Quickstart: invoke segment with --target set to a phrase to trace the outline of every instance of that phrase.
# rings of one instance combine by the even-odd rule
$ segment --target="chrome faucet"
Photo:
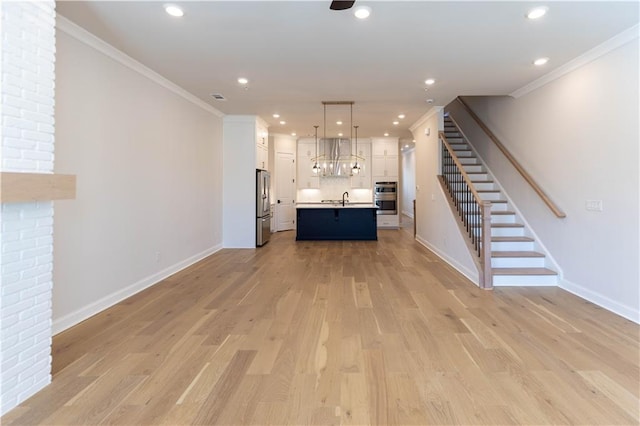
[[[347,198],[347,202],[349,201],[348,199],[349,195],[348,192],[345,191],[342,195],[342,204],[344,208],[345,204],[345,194]]]

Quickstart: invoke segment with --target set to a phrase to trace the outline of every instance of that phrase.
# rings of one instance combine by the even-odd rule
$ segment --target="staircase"
[[[546,267],[548,263],[545,254],[539,251],[539,246],[523,224],[519,222],[517,216],[504,196],[501,188],[494,180],[450,117],[446,116],[444,123],[444,135],[470,178],[475,189],[483,200],[491,200],[491,268],[494,286],[518,286],[557,285],[558,277],[556,272]]]

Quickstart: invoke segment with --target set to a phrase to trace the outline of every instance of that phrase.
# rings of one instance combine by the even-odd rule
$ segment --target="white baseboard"
[[[61,317],[53,320],[52,325],[52,335],[55,335],[71,327],[137,293],[155,284],[197,262],[215,253],[223,248],[221,243],[206,250],[168,267],[158,272],[98,300],[82,308]]]
[[[444,261],[466,277],[476,285],[479,286],[479,277],[477,271],[473,271],[469,269],[462,265],[454,259],[450,257],[428,242],[420,237],[416,235],[416,241],[417,241],[435,254]]]
[[[559,285],[559,287],[573,294],[591,302],[603,308],[627,319],[636,323],[640,324],[640,311],[631,307],[611,299],[601,294],[566,280],[562,280]]]
[[[407,211],[404,210],[403,209],[402,214],[411,218],[412,219],[414,219],[414,216],[412,211]]]

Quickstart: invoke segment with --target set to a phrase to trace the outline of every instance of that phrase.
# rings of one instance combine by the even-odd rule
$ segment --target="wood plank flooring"
[[[408,229],[379,231],[379,242],[295,242],[293,232],[277,233],[265,247],[255,250],[224,250],[53,338],[53,383],[2,418],[2,425],[70,424],[169,425],[191,424],[270,425],[581,424],[639,424],[639,327],[558,288],[498,288],[491,292],[480,290],[412,239]]]

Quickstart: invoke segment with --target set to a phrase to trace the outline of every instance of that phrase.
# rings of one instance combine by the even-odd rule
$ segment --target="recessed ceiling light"
[[[434,102],[434,100],[432,99],[427,99],[426,102],[430,104]]]
[[[179,7],[175,5],[172,4],[168,4],[164,6],[165,8],[166,13],[172,16],[177,17],[182,17],[184,14],[183,10]]]
[[[397,121],[393,121],[393,125],[397,125],[400,123]]]
[[[342,137],[343,135],[343,133],[338,133],[338,136]]]
[[[426,85],[433,85],[435,82],[435,80],[431,78],[429,80],[428,78],[425,82]]]
[[[273,113],[273,118],[280,118],[280,115],[276,113],[274,115]]]
[[[540,58],[535,60],[533,63],[534,65],[539,66],[545,65],[549,60],[549,58],[545,57],[544,58]]]
[[[294,131],[292,134],[291,132],[291,136],[296,136],[297,135]]]
[[[354,9],[354,16],[359,19],[365,19],[369,17],[371,13],[371,8],[367,6],[359,6]]]
[[[337,126],[338,125],[342,125],[344,123],[341,121],[336,121]]]
[[[406,148],[409,148],[409,145],[407,144],[403,146]]]
[[[405,118],[405,114],[399,114],[398,117],[399,119],[403,119]]]
[[[548,7],[544,6],[540,6],[542,7],[537,7],[532,9],[527,12],[526,17],[533,20],[538,19],[545,15],[548,11]]]
[[[386,137],[389,136],[389,133],[384,133],[385,138]]]
[[[244,85],[248,84],[248,82],[249,82],[247,78],[240,77],[242,78],[238,78],[238,80],[237,80],[239,84]]]
[[[281,125],[285,125],[286,123],[286,121],[281,121],[279,122]]]
[[[414,139],[411,141],[414,143],[417,141]]]

